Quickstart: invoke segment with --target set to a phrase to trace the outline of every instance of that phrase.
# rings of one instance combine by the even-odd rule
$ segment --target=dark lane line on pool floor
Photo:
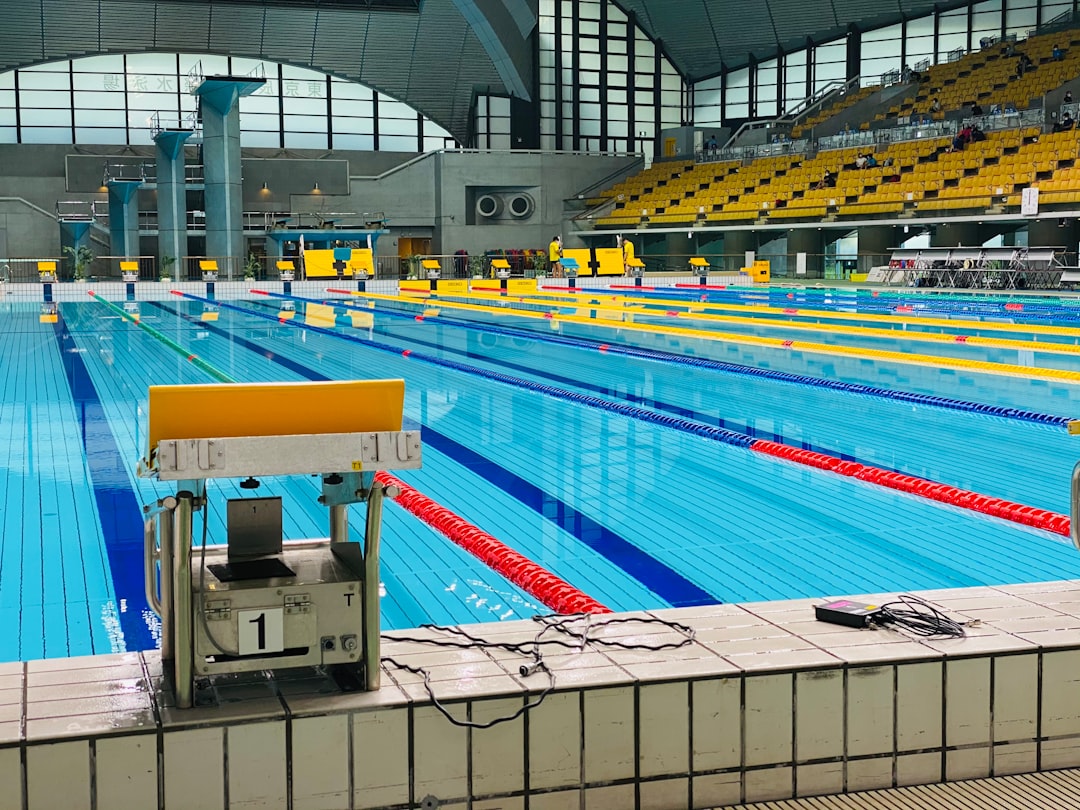
[[[143,525],[141,504],[127,474],[127,468],[105,414],[104,407],[88,369],[61,312],[53,330],[75,408],[81,414],[80,433],[101,524],[121,629],[128,650],[156,649],[157,643],[144,618],[149,610],[146,603],[143,576]]]
[[[622,537],[563,501],[493,461],[430,427],[421,425],[422,439],[427,444],[480,476],[538,514],[543,519],[553,523],[599,554],[674,607],[716,604],[722,601]],[[159,309],[225,338],[309,380],[324,381],[331,378],[303,364],[220,327],[172,309],[159,302],[146,302]],[[234,308],[242,313],[255,314],[238,307]]]

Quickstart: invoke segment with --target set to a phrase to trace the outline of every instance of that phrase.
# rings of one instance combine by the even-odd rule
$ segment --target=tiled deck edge
[[[383,689],[376,693],[318,695],[315,682],[278,682],[278,695],[263,687],[239,686],[221,709],[176,710],[160,687],[160,662],[152,652],[0,665],[0,784],[20,789],[0,791],[0,809],[185,807],[399,808],[418,806],[428,795],[450,808],[630,808],[671,810],[1074,767],[1080,758],[1080,581],[926,592],[922,595],[958,618],[980,621],[963,641],[914,641],[887,631],[849,630],[813,621],[815,599],[657,611],[653,615],[694,627],[695,643],[674,651],[589,650],[546,658],[556,675],[556,692],[515,721],[484,730],[454,727],[432,706],[418,677],[388,665]],[[436,648],[392,638],[431,635],[430,631],[390,633],[383,654],[430,670],[435,693],[459,717],[480,721],[512,713],[547,684],[543,674],[521,678],[518,659],[504,653]],[[677,639],[676,633],[628,623],[602,629],[599,634],[656,643]],[[537,626],[518,622],[467,628],[476,635],[503,640],[531,640]]]

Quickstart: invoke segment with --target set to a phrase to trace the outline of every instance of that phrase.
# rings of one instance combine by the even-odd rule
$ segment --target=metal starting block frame
[[[357,670],[365,690],[380,687],[379,550],[383,496],[398,494],[375,480],[375,471],[420,468],[422,459],[420,432],[401,430],[404,390],[402,379],[347,382],[168,386],[150,387],[147,455],[139,464],[139,475],[176,483],[177,492],[144,509],[146,599],[162,620],[162,659],[175,689],[178,708],[193,706],[196,678],[287,667],[343,665]],[[317,474],[321,479],[319,502],[329,509],[329,539],[282,542],[280,498],[244,498],[228,500],[228,541],[214,546],[195,543],[194,512],[207,509],[207,480],[243,477],[242,489],[257,486],[256,477]],[[366,503],[366,524],[362,543],[349,541],[348,506]]]

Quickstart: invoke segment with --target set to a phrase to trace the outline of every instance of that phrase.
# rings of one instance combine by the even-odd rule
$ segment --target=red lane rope
[[[696,289],[703,289],[724,290],[728,289],[728,285],[713,285],[707,284],[703,285],[699,284],[683,283],[677,283],[673,286],[677,288]]]
[[[609,285],[609,289],[641,290],[642,291],[654,291],[658,288],[651,286],[625,285],[619,285],[613,284]]]
[[[752,451],[792,461],[889,488],[1029,526],[1064,536],[1070,535],[1070,520],[1069,516],[905,474],[893,472],[851,461],[847,461],[831,456],[766,440],[758,440],[749,446]]]
[[[610,609],[520,553],[508,547],[489,534],[435,501],[386,472],[380,471],[374,477],[384,485],[398,486],[402,492],[394,499],[398,504],[556,612],[562,614],[588,613],[593,614],[612,613]]]

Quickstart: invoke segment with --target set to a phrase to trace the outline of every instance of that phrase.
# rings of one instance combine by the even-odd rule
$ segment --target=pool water
[[[675,358],[687,355],[1070,416],[1080,414],[1080,385],[816,354],[619,329],[617,323],[567,324],[448,308],[418,321],[423,305],[378,301],[370,326],[352,327],[339,301],[327,326],[326,308],[297,299],[295,318],[279,320],[280,300],[203,301],[175,299],[137,304],[143,321],[239,381],[399,378],[406,380],[406,420],[423,430],[424,468],[399,477],[615,610],[1080,577],[1080,555],[1061,537],[757,454],[611,407],[627,405],[835,454],[1056,511],[1067,511],[1069,474],[1079,447],[1063,427],[947,409],[679,364]],[[99,303],[61,303],[57,324],[39,323],[37,304],[0,304],[8,326],[0,346],[5,473],[0,478],[0,627],[0,661],[154,647],[159,627],[143,598],[141,506],[171,492],[167,485],[135,477],[135,462],[144,451],[147,385],[212,382],[208,375]],[[518,619],[547,609],[397,505],[383,512],[383,627]],[[286,539],[326,536],[328,520],[311,477],[266,480],[257,495],[282,495]],[[232,482],[211,482],[209,537],[223,538],[226,499],[247,494]],[[645,345],[673,356],[642,360],[596,349],[600,343]],[[353,531],[362,530],[362,511],[354,507]]]

